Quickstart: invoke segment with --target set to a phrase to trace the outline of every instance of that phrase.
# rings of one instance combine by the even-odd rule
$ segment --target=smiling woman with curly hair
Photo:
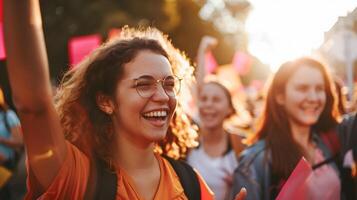
[[[185,156],[186,148],[195,145],[196,131],[184,113],[180,101],[180,90],[188,89],[186,85],[192,78],[192,68],[181,52],[174,48],[166,36],[155,28],[139,29],[124,28],[118,38],[103,45],[94,51],[64,76],[54,103],[52,96],[48,73],[47,59],[43,37],[40,10],[38,0],[8,0],[4,2],[5,17],[6,47],[8,51],[8,67],[13,96],[24,129],[24,140],[27,150],[29,179],[27,199],[102,199],[100,187],[115,187],[113,199],[210,199],[214,197],[204,182],[188,165],[176,160]],[[116,178],[112,186],[103,178],[101,172]]]

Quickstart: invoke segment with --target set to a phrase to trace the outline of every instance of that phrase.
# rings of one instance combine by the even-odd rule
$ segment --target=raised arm
[[[30,168],[40,185],[39,191],[44,191],[50,184],[58,172],[63,162],[66,155],[66,146],[64,136],[63,136],[58,116],[53,105],[49,76],[47,56],[46,52],[42,27],[40,8],[38,0],[4,0],[4,19],[5,41],[7,56],[7,66],[14,102],[18,112],[23,129],[24,141],[27,151]]]
[[[197,57],[197,61],[196,78],[198,90],[201,87],[207,74],[205,67],[205,54],[217,45],[217,41],[214,37],[208,36],[204,36],[201,40],[198,50]]]

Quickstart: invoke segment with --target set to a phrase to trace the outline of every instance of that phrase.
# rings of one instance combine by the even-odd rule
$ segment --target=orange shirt
[[[59,172],[54,180],[47,190],[37,199],[41,200],[72,199],[83,199],[85,193],[90,170],[90,166],[88,158],[78,149],[74,145],[67,143],[68,149],[66,158]],[[158,188],[154,198],[154,200],[164,199],[181,200],[187,200],[178,177],[174,170],[168,161],[157,154],[156,156],[159,162],[160,170],[160,174],[161,174]],[[117,169],[118,185],[116,197],[116,200],[130,199],[131,200],[144,200],[144,198],[137,193],[133,181],[130,176],[125,173],[122,169]],[[213,196],[209,189],[201,178],[199,178],[201,189],[202,200],[208,200],[213,199]],[[34,199],[34,193],[35,183],[32,183],[28,178],[28,192],[25,198],[27,200]]]

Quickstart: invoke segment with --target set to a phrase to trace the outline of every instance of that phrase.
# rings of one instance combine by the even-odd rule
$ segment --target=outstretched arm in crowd
[[[210,51],[212,49],[217,45],[217,41],[216,38],[209,36],[203,36],[200,42],[197,53],[197,64],[196,68],[195,73],[196,84],[191,88],[191,92],[193,96],[195,104],[197,105],[199,97],[198,93],[202,86],[207,75],[207,72],[205,67],[206,63],[206,58],[205,60],[206,53]]]
[[[7,63],[8,71],[14,102],[18,111],[23,130],[24,137],[24,141],[27,151],[30,168],[41,187],[39,190],[45,190],[50,184],[55,177],[63,162],[66,154],[66,144],[61,128],[59,118],[56,112],[52,99],[52,95],[49,77],[48,64],[42,28],[40,8],[38,0],[4,0],[4,20],[5,40],[7,55]]]
[[[209,36],[204,36],[201,40],[198,50],[197,55],[197,67],[195,75],[196,76],[197,86],[198,90],[201,87],[207,74],[206,67],[205,69],[206,62],[205,57],[207,52],[214,48],[217,44],[217,39],[213,37]]]

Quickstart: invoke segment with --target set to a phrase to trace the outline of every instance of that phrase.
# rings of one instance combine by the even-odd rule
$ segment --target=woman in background
[[[316,168],[306,181],[300,193],[305,199],[340,199],[341,185],[338,168],[334,162],[323,162],[335,155],[334,145],[330,145],[338,138],[342,148],[348,146],[347,138],[349,133],[336,132],[339,116],[335,96],[334,85],[325,67],[319,62],[306,56],[283,64],[276,73],[271,83],[268,91],[264,109],[257,132],[250,140],[254,144],[242,153],[239,159],[239,164],[235,172],[232,195],[236,194],[241,187],[246,187],[248,194],[247,199],[275,199],[280,191],[283,185],[299,161],[303,157]]]
[[[214,81],[205,81],[205,61],[204,57],[207,52],[215,46],[217,42],[215,38],[204,36],[201,41],[198,52],[198,60],[196,72],[197,87],[197,102],[199,117],[199,145],[196,149],[192,149],[189,154],[187,159],[188,163],[200,173],[214,193],[217,200],[222,200],[227,199],[231,186],[233,172],[237,165],[237,161],[235,152],[232,147],[232,143],[230,135],[224,128],[224,122],[236,113],[235,110],[230,93],[226,87],[219,83]]]

